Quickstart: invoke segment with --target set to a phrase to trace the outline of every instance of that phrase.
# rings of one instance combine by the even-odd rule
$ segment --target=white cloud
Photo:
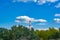
[[[50,28],[38,28],[35,30],[48,30]]]
[[[46,3],[46,0],[38,0],[38,4],[40,4],[41,5]]]
[[[21,20],[27,22],[31,21],[32,22],[43,22],[41,23],[46,22],[47,22],[47,20],[41,19],[29,18],[31,17],[25,16],[20,16],[16,17],[17,20]]]
[[[55,14],[56,17],[60,17],[60,14]]]
[[[19,3],[19,1],[22,2],[28,2],[30,0],[18,0]]]
[[[60,8],[60,3],[59,3],[54,7],[59,8]]]
[[[37,2],[37,0],[33,0],[33,2]]]
[[[34,21],[38,22],[47,22],[47,20],[41,19],[38,19]]]
[[[47,0],[47,2],[55,2],[59,0],[57,0]]]
[[[49,28],[38,28],[35,30],[49,30]],[[60,28],[54,27],[54,29],[58,30]]]
[[[20,19],[26,21],[27,22],[32,21],[30,22],[34,21],[34,18],[31,18],[27,16],[20,16],[16,17],[16,19]]]
[[[38,0],[38,4],[42,5],[43,4],[47,3],[48,2],[53,3],[59,1],[57,0]]]
[[[46,3],[47,2],[53,3],[59,1],[57,0],[13,0],[13,2],[26,2],[24,3],[29,2],[33,2],[37,3],[41,5]]]
[[[53,20],[57,23],[60,23],[60,18],[56,18]]]
[[[27,0],[13,0],[13,2],[27,2]]]
[[[57,31],[59,28],[55,27],[54,27]]]
[[[59,15],[58,13],[53,16],[57,17],[59,18],[54,18],[54,20],[56,23],[60,23],[60,17],[59,19],[60,15],[60,13]]]
[[[32,1],[36,2],[38,0],[13,0],[13,2],[26,2],[24,3]]]
[[[38,25],[36,26],[46,25],[46,23],[39,23],[35,25]]]
[[[19,20],[15,20],[15,22],[21,22]]]

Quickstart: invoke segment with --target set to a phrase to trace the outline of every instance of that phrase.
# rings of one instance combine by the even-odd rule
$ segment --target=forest
[[[11,27],[11,29],[4,28],[0,28],[0,40],[60,40],[60,28],[58,29],[52,28],[47,29],[49,30],[36,30],[33,28],[31,28],[31,30],[28,28],[24,26],[21,25],[17,26],[15,25]]]

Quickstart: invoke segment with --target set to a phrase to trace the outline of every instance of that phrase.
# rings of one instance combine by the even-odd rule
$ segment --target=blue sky
[[[24,0],[22,1],[20,0],[19,2],[18,0],[0,0],[0,27],[4,27],[4,28],[10,28],[12,25],[17,25],[18,23],[15,22],[17,16],[18,17],[18,16],[27,16],[31,18],[34,18],[34,19],[45,19],[47,22],[43,22],[45,25],[42,25],[40,24],[41,22],[40,23],[32,23],[32,24],[34,28],[49,28],[49,27],[56,27],[56,28],[59,28],[60,27],[60,0],[57,0],[57,1],[56,0],[53,0],[53,1],[52,0],[46,1],[46,0],[41,1],[41,0],[37,0],[35,1],[35,0],[32,1],[32,0]],[[25,23],[22,23],[22,25],[28,26],[27,23],[26,24]],[[59,19],[59,21],[57,20],[54,21],[55,17],[56,19]],[[55,15],[57,15],[56,17]],[[40,24],[39,26],[38,24]],[[38,1],[40,1],[38,2]],[[57,21],[58,21],[58,22]]]

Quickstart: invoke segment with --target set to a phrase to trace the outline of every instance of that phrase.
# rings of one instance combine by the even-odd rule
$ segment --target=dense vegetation
[[[60,38],[60,29],[57,30],[53,28],[49,28],[49,30],[42,30],[38,31],[40,30],[35,30],[32,28],[31,30],[26,27],[25,27],[21,25],[17,26],[19,27],[15,26],[14,26],[9,30],[10,29],[0,28],[0,40],[42,40],[43,38],[43,40],[56,39],[56,40]]]

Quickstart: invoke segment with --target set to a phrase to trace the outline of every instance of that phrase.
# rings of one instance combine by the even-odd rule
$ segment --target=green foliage
[[[41,31],[37,30],[35,32],[38,36],[44,40],[55,39],[56,39],[60,38],[60,31],[53,28],[49,28],[49,30],[39,30]]]
[[[26,27],[25,27],[21,25],[18,26],[14,25],[16,26],[11,26],[13,27],[9,30],[4,28],[0,28],[0,40],[41,40],[39,39],[43,40],[41,39],[45,40],[54,39],[60,38],[60,27],[59,30],[57,30],[53,28],[49,28],[49,30],[35,30],[32,28],[31,30]]]

